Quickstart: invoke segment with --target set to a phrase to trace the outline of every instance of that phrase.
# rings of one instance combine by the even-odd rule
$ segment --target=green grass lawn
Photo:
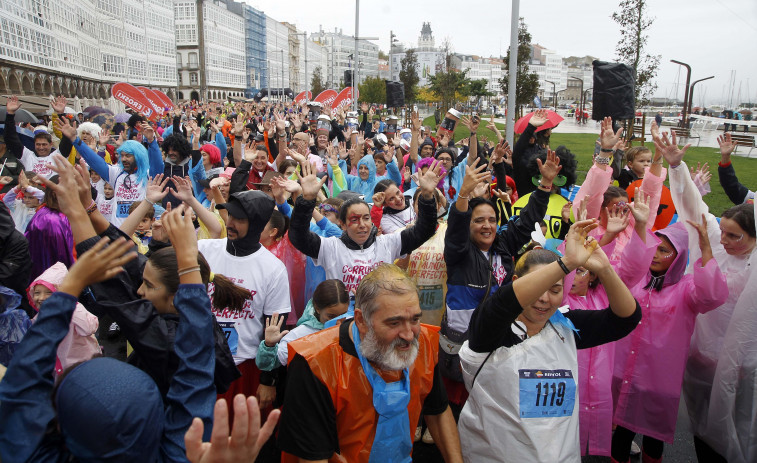
[[[733,205],[719,185],[717,174],[717,164],[720,159],[720,155],[716,148],[700,147],[691,147],[687,152],[685,160],[689,166],[705,162],[709,163],[713,178],[710,183],[712,192],[705,196],[704,199],[713,214],[718,215]],[[556,133],[551,136],[551,146],[555,148],[561,145],[565,145],[576,155],[578,162],[578,184],[582,183],[588,170],[591,166],[594,149],[594,143],[597,138],[596,134],[574,134]],[[754,189],[757,182],[757,159],[748,159],[733,155],[732,161],[740,181],[750,189]],[[485,118],[478,130],[479,136],[485,136],[491,141],[497,140],[496,134],[482,126],[489,122]],[[459,123],[455,131],[455,141],[459,140],[468,136],[470,131]],[[423,124],[435,129],[434,116],[424,119]],[[645,145],[654,150],[653,144],[649,142]],[[506,129],[503,124],[496,124],[502,130]]]

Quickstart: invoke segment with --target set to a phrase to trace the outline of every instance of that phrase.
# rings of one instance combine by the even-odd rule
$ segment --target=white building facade
[[[40,0],[1,0],[0,8],[0,91],[6,93],[43,96],[58,94],[95,103],[93,99],[100,99],[99,105],[109,103],[111,84],[122,81],[161,90],[175,98],[177,79],[175,55],[174,24],[171,0],[157,0],[149,3],[139,0],[128,2],[121,0],[83,0],[76,2],[48,2]]]
[[[322,30],[311,35],[311,40],[325,47],[327,54],[327,67],[323,73],[324,79],[330,88],[338,88],[341,84],[350,85],[351,82],[343,83],[345,71],[355,69],[355,40],[353,36],[344,35],[340,29],[333,32],[326,32]],[[378,45],[366,40],[358,40],[358,57],[357,62],[359,70],[357,76],[360,84],[368,77],[378,77],[379,73],[378,66]]]
[[[289,28],[284,24],[266,15],[266,43],[267,65],[267,74],[264,80],[265,84],[262,88],[268,90],[271,95],[275,98],[281,98],[283,94],[283,89],[290,88],[290,57]]]

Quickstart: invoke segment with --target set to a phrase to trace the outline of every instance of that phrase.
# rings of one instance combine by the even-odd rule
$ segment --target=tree
[[[363,83],[358,85],[359,95],[359,102],[374,103],[380,103],[382,104],[386,102],[386,85],[383,79],[376,77],[367,77]]]
[[[434,93],[427,87],[422,87],[418,90],[417,97],[417,101],[428,103],[438,103],[441,101],[438,95]]]
[[[379,49],[378,57],[379,59],[384,60],[389,60],[389,56],[384,52],[380,50]]]
[[[470,80],[463,92],[466,96],[475,98],[476,104],[480,102],[482,97],[488,97],[494,94],[488,90],[488,81],[485,79]]]
[[[437,72],[435,75],[428,77],[429,83],[429,89],[441,100],[443,108],[449,108],[453,107],[460,97],[465,95],[465,91],[466,87],[470,81],[467,77],[467,69],[461,72],[448,67],[448,71]]]
[[[313,98],[317,97],[318,95],[326,89],[322,79],[322,70],[320,66],[317,66],[313,71],[311,81],[311,85],[310,85]]]
[[[539,82],[538,75],[529,71],[529,62],[531,55],[531,36],[523,19],[524,18],[520,18],[518,32],[518,46],[515,95],[516,95],[516,112],[520,113],[520,107],[530,102],[537,94],[539,87]],[[508,72],[499,80],[500,86],[504,94],[508,96],[509,78],[509,66],[510,52],[509,50],[504,60],[505,64],[505,68]]]
[[[417,87],[420,80],[417,71],[418,65],[417,56],[413,49],[408,49],[401,61],[401,69],[399,73],[399,79],[403,82],[405,95],[405,103],[412,103],[416,101],[418,88]]]
[[[633,68],[636,77],[635,98],[637,107],[646,104],[657,88],[657,84],[654,82],[661,57],[660,55],[651,55],[646,52],[648,37],[646,33],[655,20],[647,16],[646,12],[647,6],[647,0],[621,0],[619,4],[620,11],[612,14],[612,18],[620,27],[621,37],[616,46],[617,59]]]

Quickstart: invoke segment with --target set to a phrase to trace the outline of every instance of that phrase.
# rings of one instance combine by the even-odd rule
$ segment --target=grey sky
[[[715,79],[697,85],[694,104],[700,104],[704,95],[706,105],[728,102],[727,92],[731,71],[735,69],[734,103],[741,87],[741,101],[757,102],[757,0],[649,0],[649,14],[657,19],[649,32],[648,51],[662,55],[657,81],[658,87],[657,96],[673,98],[675,82],[679,78],[678,97],[682,99],[686,71],[669,61],[673,59],[689,63],[692,67],[692,81],[715,74]],[[486,56],[500,56],[506,53],[509,40],[511,5],[509,1],[458,0],[414,1],[363,1],[360,6],[360,36],[380,37],[379,48],[388,52],[390,29],[406,45],[415,47],[423,22],[430,22],[437,44],[449,36],[456,52]],[[620,34],[610,16],[618,7],[618,1],[596,0],[520,0],[520,14],[525,20],[534,42],[556,51],[563,56],[590,55],[606,60],[613,60],[615,47]],[[300,30],[317,31],[320,25],[327,30],[341,28],[345,34],[353,35],[355,23],[355,1],[291,0],[276,2],[257,0],[246,0],[277,20],[295,23]]]

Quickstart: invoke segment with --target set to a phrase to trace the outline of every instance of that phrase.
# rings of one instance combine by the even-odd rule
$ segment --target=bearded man
[[[377,461],[412,462],[413,435],[421,414],[425,416],[426,423],[445,460],[449,462],[462,461],[458,434],[438,367],[438,335],[432,328],[420,324],[421,313],[417,288],[401,269],[392,264],[381,264],[361,280],[356,292],[355,318],[289,344],[288,380],[281,419],[278,443],[283,452],[282,462],[362,462]]]

